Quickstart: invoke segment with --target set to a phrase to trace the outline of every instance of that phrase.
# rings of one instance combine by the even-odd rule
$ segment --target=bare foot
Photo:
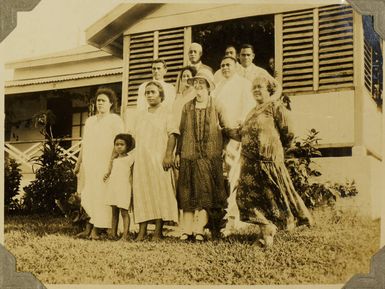
[[[91,232],[93,229],[93,225],[87,222],[85,229],[85,230],[75,236],[75,238],[80,238],[84,239],[89,237]]]
[[[152,238],[152,240],[157,241],[159,241],[163,239],[163,234],[161,233],[155,233]]]
[[[128,235],[124,234],[123,234],[121,238],[120,239],[120,240],[125,241],[131,241],[131,239],[129,235],[127,234]]]
[[[76,235],[75,238],[86,239],[90,236],[90,232],[86,230]]]
[[[116,234],[108,234],[107,237],[108,240],[118,240],[119,238],[120,237]]]
[[[141,234],[139,234],[135,239],[136,242],[144,241],[144,240],[146,236],[147,235]]]
[[[261,225],[261,230],[264,243],[264,245],[267,249],[268,248],[272,247],[274,241],[274,237],[277,231],[277,227],[273,224],[269,224],[267,225]]]
[[[97,229],[93,228],[90,235],[90,239],[93,240],[99,240],[100,238],[100,237],[99,233]]]

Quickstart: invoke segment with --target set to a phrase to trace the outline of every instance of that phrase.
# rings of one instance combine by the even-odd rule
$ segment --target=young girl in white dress
[[[117,239],[117,232],[119,217],[119,210],[121,214],[123,222],[123,231],[122,240],[129,240],[129,232],[130,220],[128,212],[131,206],[132,190],[132,169],[134,161],[134,153],[133,149],[135,145],[133,137],[129,134],[117,134],[114,140],[114,147],[115,157],[112,161],[108,173],[104,176],[104,180],[107,184],[106,204],[112,206],[112,224],[110,237],[113,239]]]

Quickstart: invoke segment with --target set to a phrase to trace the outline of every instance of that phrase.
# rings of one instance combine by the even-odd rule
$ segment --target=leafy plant
[[[15,197],[18,195],[22,176],[20,166],[14,159],[7,157],[4,163],[4,198],[5,212],[10,212],[18,210],[20,205],[18,201]]]
[[[298,192],[306,192],[310,184],[309,183],[309,178],[313,176],[319,176],[322,174],[317,170],[316,170],[311,167],[312,159],[310,158],[317,156],[321,156],[321,152],[315,147],[320,139],[318,136],[319,132],[312,128],[309,132],[307,137],[301,141],[297,139],[294,140],[294,146],[286,149],[286,155],[285,164],[289,172],[293,182],[294,186]]]
[[[73,172],[73,165],[62,152],[59,145],[59,141],[54,139],[52,133],[52,125],[55,119],[51,110],[34,115],[35,125],[41,128],[40,132],[46,137],[41,151],[41,155],[33,159],[34,165],[39,167],[35,170],[36,179],[23,189],[27,192],[23,198],[23,204],[27,212],[34,213],[59,213],[60,211],[56,204],[57,200],[62,201],[67,200],[71,193],[76,192],[76,177]]]
[[[309,132],[307,137],[300,142],[297,138],[294,142],[294,146],[286,149],[286,155],[285,164],[288,170],[295,188],[305,202],[306,206],[312,208],[327,205],[333,205],[338,198],[349,197],[354,196],[358,194],[354,181],[348,182],[344,184],[336,183],[333,184],[326,182],[327,183],[311,182],[311,178],[317,177],[321,175],[319,171],[311,167],[313,157],[317,157],[321,156],[321,152],[316,147],[320,139],[318,136],[319,132],[312,128]]]

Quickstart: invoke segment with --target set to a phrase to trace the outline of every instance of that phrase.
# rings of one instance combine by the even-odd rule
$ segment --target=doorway
[[[192,29],[192,42],[196,42],[201,44],[203,48],[202,62],[212,67],[215,71],[219,69],[220,63],[227,45],[231,45],[235,46],[238,52],[242,44],[247,43],[253,45],[255,52],[254,64],[270,71],[269,63],[269,59],[274,57],[275,52],[274,43],[274,15],[263,15],[244,18],[235,19],[193,26]]]

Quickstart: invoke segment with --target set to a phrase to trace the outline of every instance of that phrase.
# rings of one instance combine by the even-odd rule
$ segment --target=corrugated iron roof
[[[108,69],[96,71],[79,73],[70,74],[66,75],[62,75],[51,77],[46,77],[30,79],[17,80],[7,81],[5,83],[5,87],[14,87],[30,85],[48,83],[60,82],[64,81],[81,79],[88,78],[98,77],[112,75],[122,74],[123,68],[115,68],[113,69]]]

